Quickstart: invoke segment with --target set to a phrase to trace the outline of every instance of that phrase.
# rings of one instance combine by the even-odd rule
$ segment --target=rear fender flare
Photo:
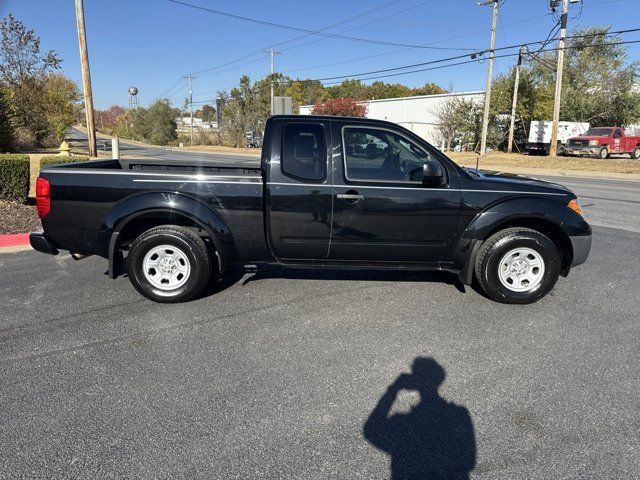
[[[187,217],[202,228],[210,238],[217,252],[225,263],[231,263],[237,258],[237,254],[234,241],[229,228],[220,215],[206,204],[189,196],[173,192],[148,192],[128,197],[115,205],[105,216],[102,233],[103,241],[108,245],[109,271],[111,277],[115,276],[116,264],[121,258],[119,234],[131,223],[150,214],[167,214],[169,223],[172,215]]]

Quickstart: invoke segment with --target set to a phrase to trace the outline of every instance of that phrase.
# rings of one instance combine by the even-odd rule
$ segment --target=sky
[[[217,90],[227,90],[235,85],[243,73],[255,80],[269,73],[269,55],[262,51],[272,46],[281,53],[275,56],[275,70],[292,77],[319,79],[367,72],[461,55],[490,47],[491,8],[469,0],[179,0],[184,2],[232,14],[308,30],[318,30],[371,40],[426,47],[421,48],[373,43],[309,35],[302,32],[253,23],[192,8],[165,0],[84,0],[87,35],[95,108],[102,109],[128,103],[128,86],[139,88],[139,102],[144,106],[160,96],[167,97],[177,106],[181,106],[188,93],[186,75],[193,73],[194,103],[215,99]],[[74,0],[0,0],[0,17],[11,13],[41,37],[42,48],[55,50],[61,58],[63,72],[81,86]],[[555,24],[546,0],[506,0],[500,9],[495,47],[512,45],[545,39]],[[637,12],[638,0],[583,0],[583,4],[571,4],[569,28],[594,25],[610,25],[616,30],[640,27]],[[379,79],[415,87],[431,81],[453,91],[476,91],[485,89],[487,62],[474,63]],[[496,59],[495,74],[506,72],[514,62],[513,58]],[[630,44],[630,60],[640,60],[640,44]],[[640,31],[623,35],[624,40],[640,39]]]

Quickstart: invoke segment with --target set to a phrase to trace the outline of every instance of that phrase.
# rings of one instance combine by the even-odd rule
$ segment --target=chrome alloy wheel
[[[541,255],[534,250],[527,248],[517,248],[508,252],[501,260],[499,264],[499,278],[503,286],[512,291],[517,292],[527,292],[539,285],[543,278],[545,269],[544,261]]]
[[[151,249],[145,256],[143,260],[143,272],[148,282],[155,287],[164,291],[172,291],[178,289],[186,283],[189,277],[191,269],[189,260],[183,251],[176,247],[171,245],[161,245]]]

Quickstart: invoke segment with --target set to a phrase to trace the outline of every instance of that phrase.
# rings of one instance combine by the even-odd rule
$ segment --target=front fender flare
[[[204,203],[187,195],[173,192],[146,192],[125,198],[114,206],[105,217],[101,234],[103,245],[108,245],[109,270],[110,276],[115,276],[115,265],[121,257],[120,246],[121,242],[119,236],[126,226],[137,219],[156,214],[166,214],[170,223],[172,216],[178,216],[187,217],[202,228],[210,238],[216,250],[226,264],[232,262],[237,258],[237,254],[234,241],[230,230],[220,214]]]
[[[491,232],[498,230],[502,226],[518,220],[540,220],[551,223],[562,230],[567,236],[578,235],[591,235],[591,230],[587,222],[580,216],[559,202],[546,198],[532,196],[507,199],[489,206],[476,214],[466,227],[460,238],[454,253],[454,264],[459,271],[463,282],[469,284],[472,280],[476,254],[482,242],[488,237]]]

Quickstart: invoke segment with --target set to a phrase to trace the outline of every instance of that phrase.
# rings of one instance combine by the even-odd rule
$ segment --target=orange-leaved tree
[[[314,115],[350,116],[353,117],[363,117],[366,115],[367,109],[365,105],[356,101],[352,98],[335,98],[333,99],[329,99],[324,102],[315,104],[310,112]]]

